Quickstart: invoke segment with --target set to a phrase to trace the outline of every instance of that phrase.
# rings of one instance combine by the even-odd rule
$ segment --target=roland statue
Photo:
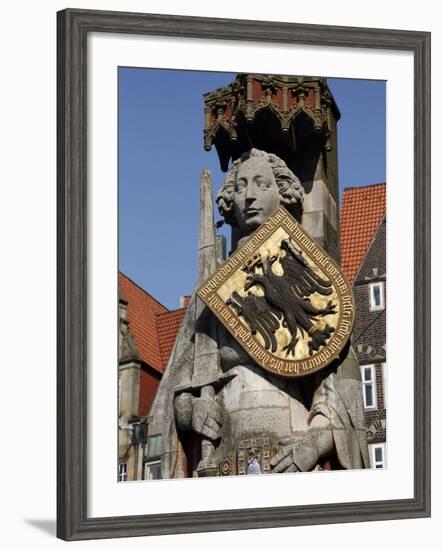
[[[286,377],[266,370],[256,363],[194,293],[163,380],[163,389],[159,398],[164,409],[162,472],[163,478],[211,475],[266,474],[361,468],[369,468],[369,462],[363,413],[362,388],[358,361],[349,340],[338,357],[322,369],[306,376]],[[218,208],[226,223],[233,227],[232,251],[246,242],[250,235],[282,206],[298,221],[302,220],[304,190],[299,179],[278,156],[256,149],[252,149],[234,161],[216,198]]]

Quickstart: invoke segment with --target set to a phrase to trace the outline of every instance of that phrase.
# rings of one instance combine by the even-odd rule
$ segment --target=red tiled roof
[[[163,367],[166,367],[171,352],[179,329],[185,313],[186,308],[181,308],[157,316],[157,323],[159,338],[159,343],[161,354]]]
[[[361,187],[348,188],[344,190],[340,214],[341,266],[348,280],[351,284],[359,269],[368,247],[386,209],[386,185],[382,183]]]
[[[166,365],[186,308],[170,311],[143,289],[126,276],[119,272],[119,290],[123,298],[128,302],[127,310],[129,329],[135,340],[140,359],[159,372],[163,372]]]

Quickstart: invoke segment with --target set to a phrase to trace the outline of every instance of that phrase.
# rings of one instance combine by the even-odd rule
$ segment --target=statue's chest
[[[268,374],[255,364],[235,366],[228,373],[236,375],[221,390],[217,396],[223,412],[223,422],[220,442],[216,450],[216,460],[220,467],[220,474],[224,466],[225,474],[246,474],[252,460],[258,459],[262,469],[266,469],[273,453],[277,452],[282,440],[293,437],[298,433],[307,430],[307,411],[302,402],[300,388],[296,388],[296,381],[292,381],[287,391],[287,381],[270,379]]]
[[[292,436],[295,432],[307,430],[307,411],[302,401],[301,389],[296,387],[298,383],[293,379],[289,384],[284,380],[279,380],[274,377],[270,378],[257,364],[237,366],[232,368],[229,373],[235,375],[230,381],[220,392],[218,396],[223,412],[223,432],[226,439],[237,441],[245,437],[259,435],[280,439]]]

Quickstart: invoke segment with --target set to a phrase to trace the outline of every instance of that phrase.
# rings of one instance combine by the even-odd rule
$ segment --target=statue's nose
[[[251,181],[250,181],[247,186],[246,193],[246,200],[250,202],[251,202],[256,199],[257,191],[257,187],[255,182]]]

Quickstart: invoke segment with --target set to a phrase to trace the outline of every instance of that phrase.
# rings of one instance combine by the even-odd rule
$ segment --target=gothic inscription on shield
[[[214,313],[250,356],[265,369],[283,376],[302,376],[316,371],[326,366],[339,355],[351,334],[354,318],[354,306],[352,293],[349,285],[337,264],[307,234],[289,213],[282,207],[256,230],[244,244],[197,290],[197,294]]]

